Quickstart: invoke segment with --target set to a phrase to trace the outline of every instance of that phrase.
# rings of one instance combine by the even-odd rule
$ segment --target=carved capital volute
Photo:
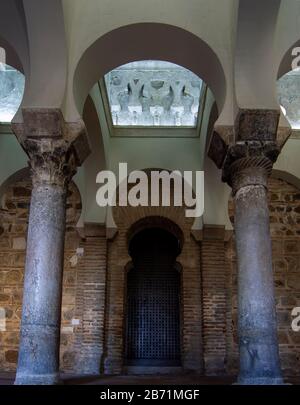
[[[30,139],[25,140],[23,145],[29,157],[29,164],[31,171],[33,183],[34,185],[39,184],[47,184],[63,186],[67,186],[69,182],[76,173],[78,164],[73,150],[70,144],[63,140],[52,141],[48,140],[39,141]]]
[[[81,165],[90,152],[90,148],[86,131],[83,121],[79,121],[74,123],[68,123],[64,121],[61,111],[56,109],[23,109],[23,123],[13,123],[12,126],[14,132],[29,158],[29,165],[31,169],[33,184],[44,184],[66,186],[75,174],[78,166]]]

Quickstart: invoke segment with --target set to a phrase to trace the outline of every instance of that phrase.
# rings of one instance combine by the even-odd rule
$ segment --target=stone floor
[[[78,378],[69,379],[65,380],[65,384],[69,385],[70,384],[98,385],[190,385],[188,384],[197,385],[216,385],[223,384],[221,385],[231,384],[234,380],[231,378],[205,377],[184,375],[180,375],[146,376],[130,376],[104,376],[100,378],[88,378],[84,379]]]
[[[63,375],[62,378],[65,385],[230,385],[234,383],[236,379],[233,377],[206,377],[194,375],[163,375],[141,376],[143,375],[136,376],[132,375],[130,376],[126,375],[122,376],[103,376],[99,377],[93,376],[77,376]],[[0,373],[0,385],[12,385],[14,380],[14,375],[7,373]],[[291,378],[286,381],[291,384],[300,385],[300,378]]]

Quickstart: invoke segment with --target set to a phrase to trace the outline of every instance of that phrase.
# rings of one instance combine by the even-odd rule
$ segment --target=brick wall
[[[225,368],[226,346],[226,300],[227,302],[226,279],[227,271],[224,252],[225,252],[224,246],[225,232],[224,228],[212,227],[208,227],[203,230],[202,251],[202,261],[201,265],[203,290],[203,332],[204,348],[205,370],[206,375],[224,374]]]
[[[20,320],[21,320],[23,282],[28,218],[31,190],[31,183],[28,177],[9,186],[4,196],[1,212],[0,243],[0,307],[5,309],[6,321],[6,331],[0,331],[0,370],[5,371],[13,371],[16,367],[18,352]],[[75,293],[77,282],[77,261],[76,250],[79,245],[79,237],[75,227],[81,211],[80,197],[77,189],[72,183],[68,194],[64,268],[63,287],[62,321],[61,338],[61,361],[62,369],[66,371],[73,370],[75,363],[75,354],[73,349],[74,337],[72,322],[75,310]]]
[[[128,234],[133,225],[144,218],[161,217],[178,227],[183,236],[183,250],[177,259],[182,269],[182,357],[184,370],[209,374],[236,374],[238,362],[237,331],[237,280],[234,236],[227,242],[223,228],[206,227],[201,237],[191,236],[192,220],[185,218],[184,211],[178,207],[136,208],[116,208],[113,214],[118,227],[118,233],[114,239],[107,241],[104,227],[88,224],[78,232],[76,225],[81,209],[80,194],[73,183],[68,194],[63,289],[61,340],[61,368],[64,372],[93,374],[101,370],[107,373],[121,373],[123,368],[126,279],[126,268],[131,259],[128,253]],[[300,306],[300,216],[299,191],[293,186],[281,180],[270,179],[270,214],[280,350],[284,374],[289,375],[300,374],[300,334],[291,330],[291,311],[294,306]],[[6,331],[0,333],[0,371],[13,371],[16,367],[22,300],[22,292],[28,215],[31,187],[28,178],[9,186],[3,200],[0,228],[0,307],[5,308],[6,316]],[[229,212],[233,221],[234,209],[230,200]]]
[[[76,372],[82,374],[99,374],[101,368],[101,364],[103,352],[104,334],[105,298],[106,290],[106,279],[107,243],[105,231],[105,227],[91,224],[86,224],[82,232],[82,236],[81,247],[83,256],[78,267],[77,276],[77,284],[75,302],[75,314],[80,323],[75,329],[75,348],[74,352],[77,360]]]
[[[186,232],[184,244],[181,254],[177,259],[182,266],[182,275],[181,279],[182,285],[182,309],[183,313],[182,322],[182,334],[183,338],[182,345],[182,364],[185,371],[191,371],[201,373],[204,371],[203,350],[202,295],[201,265],[200,244],[191,236],[190,232]]]

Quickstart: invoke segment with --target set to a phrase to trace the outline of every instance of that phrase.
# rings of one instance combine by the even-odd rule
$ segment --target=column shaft
[[[249,176],[247,172],[240,176],[235,195],[235,226],[238,267],[238,324],[240,359],[240,368],[238,382],[242,384],[278,384],[282,382],[278,348],[276,314],[273,280],[271,240],[269,225],[269,216],[266,184],[267,180],[267,172],[260,168],[252,168],[249,170],[256,174]]]
[[[33,186],[30,209],[24,282],[22,316],[17,374],[15,384],[55,384],[59,382],[59,355],[61,308],[66,208],[66,200],[68,185],[76,171],[77,167],[81,165],[90,152],[89,144],[84,124],[81,120],[71,123],[65,121],[60,110],[53,108],[22,108],[23,123],[12,123],[13,130],[29,158],[29,165],[31,170]]]
[[[59,346],[60,330],[62,283],[65,225],[65,202],[66,194],[64,186],[39,184],[33,187],[31,200],[27,246],[22,317],[20,347],[16,380],[15,384],[54,384],[59,382]]]

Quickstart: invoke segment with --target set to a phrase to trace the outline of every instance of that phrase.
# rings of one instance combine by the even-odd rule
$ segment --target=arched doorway
[[[125,349],[125,364],[129,366],[150,367],[172,367],[181,365],[180,322],[180,267],[176,262],[176,258],[180,252],[180,246],[179,241],[174,235],[167,231],[159,228],[147,228],[134,235],[129,246],[129,252],[132,258],[132,266],[127,275],[127,299]]]

